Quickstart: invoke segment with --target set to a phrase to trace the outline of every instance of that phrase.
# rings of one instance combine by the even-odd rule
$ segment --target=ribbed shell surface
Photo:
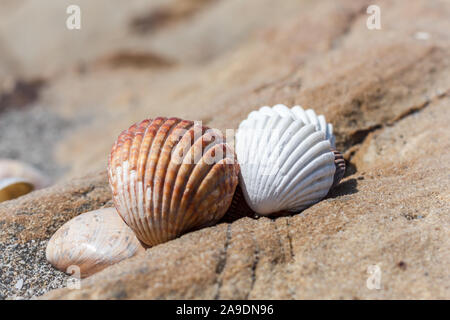
[[[334,177],[333,186],[335,186],[339,184],[340,180],[344,177],[345,173],[346,167],[345,161],[343,155],[338,151],[334,149],[332,149],[333,152],[335,156],[335,163],[336,169]]]
[[[145,251],[145,249],[136,237],[133,232],[123,221],[117,213],[115,208],[105,208],[81,214],[64,224],[50,239],[46,251],[46,258],[55,268],[68,273],[79,271],[82,278],[86,277],[122,260],[133,256],[140,252]]]
[[[224,138],[220,132],[187,120],[161,118],[147,119],[135,124],[120,134],[113,147],[109,159],[108,173],[114,201],[117,210],[124,220],[134,231],[140,240],[150,246],[171,240],[190,230],[214,224],[221,219],[230,205],[238,180],[239,169],[234,152],[225,142]]]
[[[301,120],[305,124],[313,124],[317,130],[321,131],[325,133],[325,137],[329,140],[332,148],[336,147],[335,146],[335,137],[333,134],[333,128],[332,124],[328,123],[323,115],[317,115],[313,109],[309,109],[305,110],[300,106],[295,106],[290,108],[282,104],[278,104],[272,107],[267,106],[261,107],[258,111],[254,111],[248,115],[251,117],[255,114],[264,114],[270,116],[278,114],[282,117],[291,117],[296,120]]]
[[[251,209],[262,215],[274,214],[281,211],[298,212],[323,198],[328,192],[332,184],[335,171],[334,155],[330,148],[330,141],[326,138],[325,131],[317,130],[314,124],[306,124],[289,116],[282,116],[277,113],[270,114],[256,111],[251,113],[247,119],[242,122],[236,135],[236,152],[240,168],[240,185],[246,200]]]

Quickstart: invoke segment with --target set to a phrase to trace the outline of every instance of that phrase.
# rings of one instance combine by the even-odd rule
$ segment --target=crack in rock
[[[291,261],[294,261],[294,254],[292,242],[292,238],[290,234],[290,218],[292,217],[288,217],[286,218],[287,234],[287,238],[288,240],[290,253]]]
[[[251,293],[254,287],[256,280],[256,269],[258,265],[259,261],[259,254],[260,252],[259,247],[257,243],[257,241],[254,235],[252,233],[252,238],[254,242],[255,248],[253,254],[253,262],[251,268],[251,284],[248,293],[246,297],[246,300],[248,300]]]
[[[364,129],[357,130],[350,135],[351,147],[345,152],[344,157],[350,166],[354,167],[352,174],[356,172],[357,170],[354,163],[351,162],[353,157],[365,141],[368,135],[373,132],[380,130],[382,130],[387,126],[392,126],[408,117],[421,112],[432,103],[438,100],[442,99],[446,97],[450,94],[450,90],[445,91],[445,92],[438,94],[432,98],[427,100],[420,105],[412,106],[392,120],[385,123],[378,124]]]
[[[224,245],[224,247],[221,253],[218,263],[216,267],[216,275],[217,275],[216,279],[218,286],[217,291],[215,295],[216,300],[220,299],[220,290],[222,286],[223,282],[223,280],[221,277],[222,273],[225,268],[227,260],[227,253],[228,249],[231,239],[231,224],[228,224],[226,232],[226,239]]]

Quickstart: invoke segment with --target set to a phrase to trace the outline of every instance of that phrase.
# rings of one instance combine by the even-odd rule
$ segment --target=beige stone
[[[275,219],[261,218],[257,220],[246,218],[196,231],[149,249],[143,255],[120,262],[82,281],[80,290],[58,289],[43,295],[44,299],[388,299],[450,299],[450,194],[450,129],[450,34],[450,7],[446,1],[404,1],[378,1],[382,11],[382,29],[371,31],[366,28],[366,8],[370,1],[300,1],[298,6],[290,2],[277,11],[271,25],[263,28],[257,11],[267,14],[267,8],[259,8],[258,1],[249,1],[249,21],[238,24],[248,32],[243,39],[230,32],[223,43],[213,41],[208,53],[189,46],[187,60],[177,59],[176,42],[183,37],[209,39],[207,28],[220,26],[223,20],[214,25],[213,20],[240,8],[237,0],[204,7],[194,15],[176,22],[168,20],[155,34],[154,53],[175,61],[174,65],[143,68],[98,66],[95,59],[105,57],[93,49],[92,58],[81,70],[71,69],[50,77],[40,99],[51,111],[67,118],[87,118],[69,136],[62,138],[54,151],[57,161],[69,167],[65,182],[0,205],[0,243],[27,243],[34,239],[45,241],[66,221],[80,213],[112,205],[105,173],[106,158],[117,135],[132,123],[146,117],[175,116],[202,121],[207,125],[222,129],[236,128],[249,112],[261,106],[282,103],[289,105],[300,104],[324,114],[335,127],[338,149],[344,152],[348,167],[347,176],[324,200],[297,215]],[[370,289],[367,284],[372,266],[379,266],[381,289]],[[115,54],[119,48],[105,48],[105,54]],[[284,11],[293,11],[283,19]],[[250,37],[251,30],[260,30]]]

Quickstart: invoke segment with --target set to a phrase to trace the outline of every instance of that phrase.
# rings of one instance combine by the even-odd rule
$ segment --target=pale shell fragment
[[[264,107],[257,111],[250,113],[247,119],[242,122],[236,135],[236,153],[241,169],[239,179],[244,196],[251,209],[261,215],[268,215],[283,211],[298,212],[319,201],[326,196],[332,185],[335,171],[334,155],[331,150],[330,137],[326,135],[327,130],[316,130],[316,124],[307,124],[289,115],[291,111],[282,107],[272,108]],[[272,112],[275,108],[278,112]]]
[[[176,118],[157,118],[141,121],[120,134],[111,151],[108,170],[113,199],[118,212],[124,220],[134,231],[139,239],[147,245],[152,246],[175,238],[189,231],[217,223],[223,216],[230,205],[238,180],[238,167],[233,149],[226,144],[225,140],[220,132],[197,124],[193,122]]]
[[[123,221],[117,213],[115,208],[106,208],[84,213],[74,218],[63,225],[50,239],[46,251],[46,258],[54,267],[62,271],[70,274],[75,271],[79,271],[81,278],[89,276],[103,269],[120,261],[131,257],[146,250],[136,237],[133,232]]]
[[[31,183],[18,178],[8,178],[0,180],[0,202],[1,202],[17,198],[30,192],[33,191],[34,187]]]
[[[34,190],[43,188],[49,185],[49,179],[36,169],[20,161],[5,159],[0,159],[0,202],[17,198]]]

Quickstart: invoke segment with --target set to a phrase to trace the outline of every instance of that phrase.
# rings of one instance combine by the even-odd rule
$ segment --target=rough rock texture
[[[257,220],[246,218],[193,232],[148,250],[141,256],[124,261],[82,281],[80,290],[64,288],[49,292],[42,298],[113,299],[136,298],[247,299],[270,298],[303,299],[431,298],[450,299],[450,196],[448,192],[450,184],[450,111],[450,4],[446,1],[376,1],[381,9],[382,30],[368,30],[366,8],[373,1],[284,1],[272,8],[269,1],[241,1],[189,1],[192,7],[176,9],[178,1],[172,0],[143,13],[138,0],[132,10],[116,20],[130,28],[116,34],[117,41],[100,42],[91,49],[81,65],[75,55],[56,65],[59,71],[49,74],[39,99],[47,110],[65,119],[89,119],[60,140],[54,151],[56,162],[69,168],[66,179],[58,185],[0,205],[0,244],[7,248],[19,244],[39,255],[42,250],[31,245],[31,241],[46,241],[59,226],[79,213],[111,205],[105,173],[106,157],[116,136],[133,122],[156,115],[186,117],[220,129],[235,128],[248,112],[262,105],[299,104],[325,114],[335,127],[338,149],[343,151],[349,167],[346,178],[325,200],[297,215],[275,219],[261,218]],[[34,274],[28,278],[29,270],[14,262],[26,250],[7,250],[15,274],[6,276],[4,262],[0,260],[0,280],[9,298],[17,294],[14,287],[20,277],[39,294],[51,288],[43,277],[40,262],[32,267]],[[374,265],[378,267],[381,275],[379,290],[369,286]],[[28,66],[32,62],[23,56],[17,65]],[[146,57],[124,48],[149,53]]]
[[[105,172],[51,187],[46,189],[39,190],[15,200],[5,202],[0,205],[0,298],[30,298],[41,295],[50,289],[65,286],[67,276],[52,267],[46,260],[45,251],[48,240],[59,227],[67,221],[79,214],[102,207],[112,206],[110,191]],[[22,279],[22,286],[16,289],[16,284]]]

